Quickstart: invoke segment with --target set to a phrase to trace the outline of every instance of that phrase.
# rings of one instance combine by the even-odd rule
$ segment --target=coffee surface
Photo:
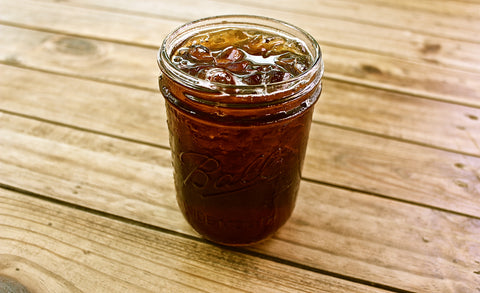
[[[300,40],[273,33],[268,31],[252,30],[233,28],[223,28],[225,29],[214,30],[199,34],[187,39],[175,49],[172,59],[173,63],[182,71],[198,78],[224,84],[237,85],[261,85],[285,81],[306,71],[311,66],[311,58],[305,46]]]

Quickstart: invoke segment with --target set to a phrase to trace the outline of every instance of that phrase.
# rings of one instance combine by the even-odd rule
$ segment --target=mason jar
[[[279,229],[289,218],[294,208],[299,187],[314,105],[320,95],[322,87],[323,63],[320,48],[314,38],[301,29],[281,21],[263,17],[243,15],[229,15],[202,19],[183,25],[167,36],[159,50],[158,63],[160,68],[159,87],[165,99],[177,200],[179,208],[190,225],[200,234],[207,239],[223,245],[250,245],[266,239]],[[180,45],[190,38],[220,29],[228,29],[277,35],[304,45],[304,52],[310,61],[304,71],[285,80],[259,84],[230,84],[204,79],[181,70],[172,56]]]

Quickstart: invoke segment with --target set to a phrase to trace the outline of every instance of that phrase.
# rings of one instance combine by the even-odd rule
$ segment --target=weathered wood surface
[[[0,276],[19,281],[32,292],[141,292],[146,291],[271,292],[480,292],[480,82],[479,1],[412,1],[369,0],[277,1],[274,7],[259,1],[109,1],[1,0],[0,5],[0,229]],[[176,207],[163,101],[157,90],[156,50],[167,33],[184,22],[205,15],[232,13],[262,14],[292,22],[311,32],[322,44],[326,68],[324,91],[316,106],[297,207],[291,220],[270,240],[251,248],[231,250],[215,246],[201,239],[187,224]]]
[[[419,1],[409,0],[405,1],[379,0],[358,1],[354,0],[310,0],[299,2],[284,0],[277,0],[274,5],[262,2],[260,3],[253,0],[231,0],[235,2],[264,7],[271,9],[284,10],[301,14],[315,15],[327,18],[338,18],[350,21],[395,28],[407,31],[415,31],[423,34],[462,40],[479,43],[480,35],[480,20],[477,15],[480,10],[480,3],[451,1]]]
[[[384,292],[372,287],[316,273],[289,265],[197,241],[172,233],[167,233],[148,226],[125,222],[120,219],[68,207],[26,196],[2,189],[0,193],[0,228],[2,232],[0,236],[0,273],[23,284],[31,292],[259,292],[308,292],[332,290],[336,292]]]
[[[330,126],[314,123],[311,129],[311,135],[304,170],[304,176],[309,179],[352,188],[453,211],[474,216],[480,215],[480,183],[478,179],[480,167],[480,158],[439,150]],[[66,77],[3,65],[0,66],[7,76],[0,81],[0,87],[7,95],[0,103],[0,107],[13,113],[22,113],[29,116],[121,137],[153,144],[168,148],[168,137],[165,123],[163,99],[156,93],[121,87],[114,85]],[[58,99],[72,89],[77,89],[68,96],[68,103],[58,104]],[[361,120],[362,116],[353,111],[346,114]],[[480,124],[473,119],[471,124]],[[329,113],[335,113],[335,106]],[[22,87],[28,83],[32,87]],[[344,109],[348,111],[348,105],[344,105]],[[472,119],[465,118],[466,122]],[[445,140],[450,138],[444,135]]]
[[[304,181],[302,185],[297,209],[288,225],[277,234],[274,239],[254,249],[258,252],[318,269],[390,286],[411,290],[442,291],[452,288],[462,290],[473,286],[480,278],[475,272],[480,242],[477,236],[480,228],[480,220],[456,215],[364,194],[347,191]],[[51,124],[3,114],[0,121],[7,127],[0,134],[7,141],[0,149],[3,155],[0,175],[4,184],[13,188],[21,188],[62,201],[194,236],[196,235],[184,221],[176,206],[169,162],[169,152],[166,150]],[[17,182],[24,182],[23,186],[16,186]],[[404,279],[410,279],[409,284],[404,284]],[[446,272],[455,272],[452,276]]]
[[[317,121],[427,145],[480,157],[480,141],[471,133],[480,133],[480,109],[423,99],[379,89],[327,79],[324,84],[326,90],[317,105],[314,119]],[[156,80],[158,69],[154,61],[158,50],[73,37],[0,25],[0,32],[6,41],[4,46],[0,47],[0,63],[56,73],[150,90],[156,93],[158,86]],[[25,107],[21,100],[17,98],[11,101],[18,104],[12,110]],[[49,84],[41,87],[54,90],[55,86]],[[60,110],[45,103],[44,107],[54,110]],[[159,127],[166,128],[162,121],[156,121]],[[144,94],[154,99],[159,95]],[[131,118],[127,118],[123,123],[132,123]],[[138,112],[143,117],[151,114]],[[153,126],[143,125],[147,130]],[[6,85],[14,83],[6,80]],[[452,119],[444,119],[448,114]],[[133,131],[138,132],[138,124]],[[128,67],[131,70],[121,70]],[[146,103],[153,103],[151,99]],[[81,101],[88,100],[82,97]],[[151,136],[148,140],[156,138]],[[49,79],[49,83],[55,82]]]
[[[153,17],[158,16],[162,18],[173,17],[183,22],[212,15],[211,7],[215,7],[215,14],[246,14],[267,15],[293,23],[309,31],[322,43],[351,48],[361,51],[372,52],[390,56],[421,60],[480,72],[480,68],[477,65],[480,60],[477,49],[478,45],[478,36],[472,36],[471,40],[477,43],[457,40],[455,42],[429,34],[424,34],[415,30],[398,29],[393,27],[376,25],[363,21],[352,20],[347,17],[331,17],[327,19],[320,14],[325,10],[322,2],[317,1],[317,5],[307,3],[299,5],[292,2],[287,6],[299,8],[309,9],[310,13],[295,13],[290,9],[278,10],[276,4],[268,3],[254,5],[241,1],[227,1],[203,0],[201,5],[195,5],[199,2],[192,0],[182,0],[177,2],[149,0],[133,3],[127,0],[109,0],[100,2],[92,0],[69,0],[66,5],[72,4],[76,7],[94,8],[98,7],[115,12],[134,11]],[[462,27],[471,27],[478,33],[479,20],[472,19]],[[344,6],[344,10],[358,10],[354,7]],[[382,14],[381,10],[371,13],[370,17],[375,17],[375,13]],[[435,19],[429,18],[429,23],[436,24]],[[412,20],[405,20],[403,24],[412,23]],[[419,17],[411,13],[411,17]]]
[[[466,71],[439,64],[435,61],[415,60],[411,58],[399,58],[377,54],[368,51],[358,51],[348,45],[322,43],[327,77],[418,95],[430,98],[450,101],[471,106],[480,107],[480,92],[477,82],[480,78],[480,70]],[[23,0],[16,1],[0,1],[0,11],[11,11],[6,14],[0,14],[0,23],[47,31],[106,40],[153,48],[158,48],[166,34],[184,22],[185,11],[170,12],[163,6],[157,2],[157,8],[164,12],[168,18],[157,15],[131,14],[115,10],[95,9],[89,6],[85,7],[68,5],[63,3],[54,3]],[[338,30],[343,26],[336,24],[333,31],[315,27],[309,30],[317,38],[329,33],[335,40],[341,34]],[[460,61],[465,56],[477,55],[479,44],[468,44],[470,53],[462,54],[457,58],[449,56],[450,60]],[[384,46],[399,52],[401,47],[396,41]],[[212,10],[199,10],[204,14],[194,14],[198,16],[212,15]],[[371,47],[381,46],[365,40],[366,36],[361,41]],[[477,70],[479,62],[466,62]],[[184,16],[181,20],[170,19],[176,15]],[[278,16],[267,12],[271,10],[264,10],[266,16]],[[197,11],[196,6],[191,4],[189,10]],[[442,39],[445,43],[452,44],[452,40]],[[252,13],[250,7],[246,6],[246,12]],[[311,20],[323,24],[324,20]],[[304,19],[297,14],[295,19]],[[294,23],[302,24],[292,19]],[[408,35],[403,38],[409,40]],[[92,22],[96,25],[89,26]],[[189,6],[182,6],[181,9]]]

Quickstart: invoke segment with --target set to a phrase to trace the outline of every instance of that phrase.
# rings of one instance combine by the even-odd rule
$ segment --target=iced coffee
[[[226,245],[246,245],[256,243],[270,236],[285,223],[293,211],[301,178],[301,171],[308,139],[314,104],[320,95],[323,66],[320,50],[314,39],[302,30],[282,22],[266,18],[249,16],[225,16],[205,19],[182,26],[167,37],[159,53],[159,63],[161,71],[159,85],[166,102],[167,115],[178,205],[186,219],[195,230],[209,240]]]

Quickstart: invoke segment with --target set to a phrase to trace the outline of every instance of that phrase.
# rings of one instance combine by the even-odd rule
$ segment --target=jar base
[[[208,237],[200,236],[204,239],[216,245],[228,247],[249,247],[257,245],[265,242],[269,240],[273,237],[274,233],[265,238],[258,240],[250,242],[244,243],[232,243],[217,241],[206,238]]]

